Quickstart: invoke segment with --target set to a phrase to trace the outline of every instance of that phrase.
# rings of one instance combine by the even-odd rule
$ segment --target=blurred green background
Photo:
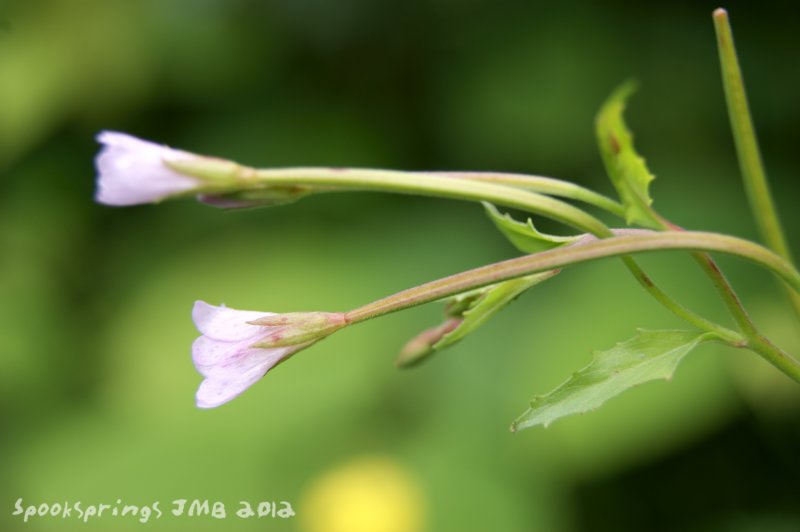
[[[193,300],[268,311],[345,310],[426,281],[516,254],[474,204],[365,193],[317,196],[278,208],[227,213],[188,201],[115,210],[93,203],[95,135],[101,129],[120,130],[189,150],[262,166],[307,165],[511,171],[556,176],[610,193],[593,140],[593,114],[614,86],[634,75],[642,84],[627,113],[639,148],[658,177],[652,188],[658,209],[680,225],[756,238],[738,174],[721,88],[709,2],[601,3],[465,0],[387,2],[347,0],[48,1],[1,0],[0,22],[0,530],[95,530],[508,531],[670,530],[779,531],[800,529],[800,388],[751,354],[706,346],[686,360],[671,383],[652,383],[616,398],[599,411],[513,435],[506,430],[533,394],[548,391],[590,360],[590,353],[632,336],[636,327],[656,329],[682,326],[638,288],[617,260],[576,267],[531,291],[467,340],[414,371],[395,371],[392,358],[409,337],[439,321],[442,306],[429,305],[343,331],[280,367],[234,402],[209,412],[196,409],[192,400],[200,378],[190,363]],[[795,253],[800,232],[797,127],[800,123],[798,18],[792,3],[730,2],[729,8],[768,171]],[[61,502],[150,505],[157,500],[166,514],[173,499],[221,501],[227,506],[228,518],[169,516],[142,524],[133,518],[67,519],[43,516],[24,523],[11,513],[20,496],[24,505]],[[723,258],[722,263],[759,325],[789,352],[800,353],[797,323],[770,277],[748,264]],[[691,307],[723,320],[727,318],[698,269],[681,253],[642,258],[655,279]],[[297,517],[238,519],[240,501],[291,501]]]

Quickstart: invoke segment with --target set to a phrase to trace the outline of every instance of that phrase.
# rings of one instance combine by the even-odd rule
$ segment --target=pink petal
[[[218,306],[211,305],[203,301],[196,301],[192,313],[192,318],[196,327],[202,334],[215,339],[229,341],[244,340],[268,333],[268,328],[246,323],[265,316],[273,315],[274,313],[238,310],[226,307],[224,305]]]
[[[201,384],[196,395],[197,407],[210,408],[218,406],[238,396],[282,360],[300,348],[296,346],[271,349],[247,348],[244,342],[228,345],[201,337],[197,339],[193,345],[193,358],[197,368],[206,378]],[[198,364],[199,359],[210,364]]]
[[[139,139],[126,134],[106,131],[99,134],[97,140],[104,146],[95,161],[98,173],[96,199],[100,203],[119,206],[155,202],[174,194],[188,191],[197,188],[199,184],[196,179],[176,172],[164,164],[164,160],[176,160],[197,157],[190,153],[177,150]]]

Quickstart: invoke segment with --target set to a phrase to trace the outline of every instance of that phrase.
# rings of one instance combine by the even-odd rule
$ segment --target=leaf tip
[[[612,93],[607,102],[607,105],[611,106],[620,105],[624,108],[627,101],[639,88],[640,82],[634,78],[629,78],[616,88]]]

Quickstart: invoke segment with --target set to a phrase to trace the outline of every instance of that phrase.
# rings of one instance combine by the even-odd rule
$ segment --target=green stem
[[[672,313],[698,328],[702,330],[711,331],[718,331],[721,326],[699,315],[680,304],[668,295],[655,284],[649,276],[645,273],[634,259],[625,255],[622,259],[625,265],[640,285],[663,306]]]
[[[776,254],[754,243],[731,236],[702,232],[657,232],[641,231],[636,233],[601,239],[595,239],[588,236],[574,244],[531,255],[519,257],[460,273],[407,290],[352,311],[347,314],[349,322],[360,321],[450,296],[483,286],[522,276],[607,257],[622,256],[643,252],[663,250],[688,250],[715,251],[742,257],[769,269],[784,280],[795,290],[800,291],[800,273]],[[714,330],[729,340],[742,339],[739,334],[715,325]]]
[[[491,179],[479,180],[471,178],[453,179],[458,176],[475,175],[462,173],[446,174],[411,172],[370,169],[309,167],[301,168],[254,169],[226,161],[210,161],[201,158],[199,164],[195,161],[167,161],[168,166],[182,173],[208,177],[209,169],[227,175],[233,184],[207,192],[221,194],[248,191],[268,191],[282,188],[303,190],[305,195],[310,189],[320,192],[352,190],[364,190],[435,196],[474,201],[485,201],[546,216],[601,238],[613,236],[612,231],[600,221],[587,213],[561,201],[536,193],[495,183],[499,174],[486,174]],[[657,287],[632,258],[624,257],[623,262],[640,285],[668,310],[701,330],[713,331],[721,327],[682,306]],[[540,187],[545,187],[544,178],[529,177],[529,181],[538,181]],[[548,186],[552,192],[556,186],[551,179]],[[524,176],[515,176],[513,180],[519,183]],[[578,196],[587,197],[586,192],[578,192]],[[499,179],[513,179],[506,174]],[[560,186],[561,191],[567,191],[568,187]],[[577,194],[574,188],[570,194]]]
[[[750,317],[733,288],[716,263],[707,253],[693,252],[692,256],[709,277],[717,291],[720,295],[737,325],[741,331],[747,335],[753,335],[757,334],[757,330]]]
[[[291,186],[295,185],[328,187],[327,190],[354,189],[429,195],[476,201],[485,201],[546,216],[601,238],[613,236],[611,230],[600,221],[585,212],[570,205],[537,193],[519,190],[507,186],[465,179],[455,179],[427,173],[413,173],[397,171],[362,169],[294,168],[275,169],[241,170],[242,179],[260,181],[271,186]],[[624,257],[623,262],[641,286],[669,311],[702,330],[716,330],[719,326],[686,308],[670,297],[653,282],[631,257]]]
[[[698,252],[693,252],[692,256],[708,276],[740,330],[749,335],[753,335],[757,334],[756,328],[738,296],[732,286],[711,256],[706,253]],[[677,231],[686,231],[683,228],[670,222],[651,209],[655,218],[663,229]]]
[[[752,211],[762,238],[768,246],[788,261],[794,263],[771,195],[758,144],[749,108],[742,76],[736,52],[727,12],[721,8],[714,11],[713,18],[717,37],[722,73],[722,78],[729,116],[743,180]],[[800,295],[792,292],[788,293],[796,312],[800,317]]]
[[[706,271],[731,312],[745,338],[747,347],[755,352],[796,381],[800,383],[800,363],[773,344],[759,332],[733,289],[713,259],[706,253],[693,252],[693,255],[700,265]],[[790,296],[795,296],[797,291],[786,288]]]
[[[285,189],[290,196],[296,188],[303,193],[351,190],[366,190],[427,195],[475,201],[485,201],[546,216],[601,238],[594,242],[583,241],[580,246],[574,245],[479,268],[404,291],[347,313],[347,322],[357,322],[501,281],[588,260],[619,255],[640,284],[667,309],[700,329],[713,332],[731,345],[747,348],[752,341],[753,349],[788,374],[800,368],[800,364],[751,330],[746,328],[746,337],[708,320],[681,306],[657,287],[628,254],[663,249],[711,250],[742,256],[773,270],[796,290],[800,292],[800,274],[780,257],[753,243],[733,237],[711,233],[669,231],[661,233],[615,236],[610,229],[591,215],[566,203],[537,193],[510,187],[535,188],[557,195],[586,200],[613,212],[617,208],[586,189],[573,189],[552,179],[504,174],[444,173],[422,173],[368,169],[292,168],[257,170],[226,161],[215,161],[213,165],[204,159],[200,164],[169,160],[168,165],[181,173],[210,177],[227,174],[235,181],[235,185],[209,186],[208,192],[214,194]],[[716,273],[712,278],[725,297],[738,303],[738,299],[713,263],[706,263]],[[663,219],[663,225],[668,228],[670,223]]]
[[[457,172],[427,172],[434,175],[443,175],[463,179],[470,179],[490,183],[505,185],[553,196],[563,197],[583,202],[592,205],[624,219],[625,213],[623,205],[603,195],[573,183],[549,177],[510,173],[490,172]]]
[[[598,219],[571,205],[538,193],[520,190],[501,185],[469,179],[454,179],[441,174],[369,169],[346,168],[340,169],[310,167],[304,168],[253,169],[251,176],[245,168],[242,175],[256,181],[255,185],[272,186],[290,186],[294,185],[327,187],[327,191],[357,190],[389,192],[418,195],[425,195],[475,201],[485,201],[545,216],[585,232],[605,236],[610,234],[608,228]]]
[[[795,360],[775,346],[765,337],[760,334],[732,286],[726,278],[712,257],[707,253],[695,251],[691,254],[696,261],[707,274],[735,321],[744,338],[741,342],[728,342],[733,346],[750,348],[792,378],[800,382],[800,364]],[[680,232],[685,231],[683,228],[670,222],[648,206],[652,219],[656,220],[661,229]],[[796,290],[788,289],[789,295],[796,295]],[[791,264],[787,260],[785,264]]]
[[[795,381],[800,383],[800,363],[795,359],[770,342],[764,336],[756,335],[747,339],[747,347],[760,355],[774,366],[790,377]]]

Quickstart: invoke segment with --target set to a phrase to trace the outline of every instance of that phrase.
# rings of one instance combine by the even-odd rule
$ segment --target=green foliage
[[[526,253],[536,253],[564,245],[575,240],[579,237],[563,237],[545,234],[538,231],[534,226],[530,218],[524,223],[516,221],[508,214],[502,215],[494,205],[484,202],[483,204],[489,217],[495,225],[509,240],[517,249]]]
[[[596,119],[596,131],[599,147],[608,175],[616,189],[625,208],[626,220],[629,225],[636,224],[652,228],[660,228],[660,224],[651,208],[652,200],[649,193],[649,184],[655,177],[648,169],[644,159],[634,149],[632,135],[624,121],[623,114],[628,97],[636,90],[636,84],[629,81],[615,90],[601,108]]]
[[[457,327],[443,336],[433,347],[437,351],[453,345],[475,330],[528,289],[556,275],[558,271],[554,270],[507,281],[481,289],[479,297],[470,298],[469,306],[459,314],[464,318]]]
[[[667,330],[663,331],[639,330],[637,336],[622,343],[609,350],[596,352],[592,363],[574,374],[564,383],[548,394],[535,397],[527,411],[515,420],[511,427],[512,431],[539,425],[546,427],[555,420],[568,415],[586,412],[597,408],[609,399],[632,387],[656,379],[669,380],[685,355],[699,344],[714,338],[713,334],[694,331]]]
[[[410,367],[418,364],[434,353],[455,344],[482,325],[525,291],[557,274],[560,270],[553,270],[506,281],[460,294],[450,299],[445,311],[447,318],[445,322],[436,327],[425,330],[407,344],[401,352],[395,363],[400,367]]]

